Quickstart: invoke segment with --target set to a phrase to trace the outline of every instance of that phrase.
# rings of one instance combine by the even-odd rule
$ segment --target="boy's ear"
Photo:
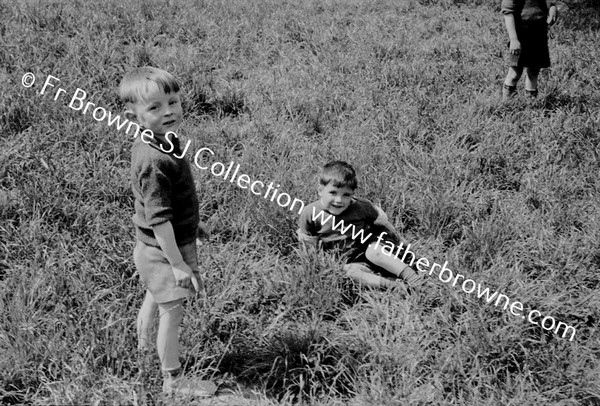
[[[323,190],[324,189],[323,185],[319,184],[318,187],[318,193],[320,194]]]
[[[137,116],[133,110],[128,108],[128,109],[125,110],[124,115],[127,120],[132,121],[137,121]]]

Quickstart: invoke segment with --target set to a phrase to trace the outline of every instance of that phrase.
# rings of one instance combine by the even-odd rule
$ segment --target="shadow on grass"
[[[352,395],[353,387],[358,371],[360,354],[350,354],[348,350],[330,342],[322,328],[297,325],[282,329],[271,337],[259,338],[257,343],[250,339],[239,342],[235,349],[224,355],[220,366],[220,370],[231,372],[244,382],[261,383],[268,395],[280,399],[291,395],[300,399],[304,397],[312,398],[327,395],[345,398]]]

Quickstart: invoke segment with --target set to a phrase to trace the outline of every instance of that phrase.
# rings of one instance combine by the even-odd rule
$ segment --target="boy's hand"
[[[553,7],[550,7],[549,12],[547,19],[547,25],[550,26],[554,25],[556,22],[558,18],[558,12],[556,7],[555,6],[551,6]]]
[[[298,229],[297,232],[297,236],[301,246],[305,248],[312,248],[310,247],[317,249],[318,247],[319,241],[319,237],[317,236],[311,236],[305,233],[300,229]]]
[[[200,290],[200,284],[189,266],[183,262],[183,263],[171,267],[174,275],[175,281],[175,285],[178,287],[190,288],[190,282],[193,286],[196,292]]]
[[[520,54],[521,48],[521,44],[519,40],[515,38],[510,40],[509,50],[511,54],[515,54],[516,55]]]
[[[197,239],[201,241],[208,241],[210,238],[210,233],[205,223],[201,222],[198,223],[198,228]]]

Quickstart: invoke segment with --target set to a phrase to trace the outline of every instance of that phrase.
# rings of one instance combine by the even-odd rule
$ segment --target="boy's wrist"
[[[175,260],[172,262],[168,262],[170,263],[171,267],[176,268],[181,268],[187,265],[183,259],[182,257],[181,260]]]

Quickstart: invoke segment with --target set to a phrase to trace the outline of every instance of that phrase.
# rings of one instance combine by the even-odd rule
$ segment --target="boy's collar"
[[[165,151],[169,151],[172,147],[166,139],[166,134],[154,134],[153,132],[153,136],[148,144],[152,147],[163,153],[167,153]],[[174,147],[172,151],[168,152],[170,154],[180,155],[181,153],[179,138],[172,136],[168,138]],[[142,132],[146,129],[142,128]],[[164,147],[161,149],[160,147]]]

